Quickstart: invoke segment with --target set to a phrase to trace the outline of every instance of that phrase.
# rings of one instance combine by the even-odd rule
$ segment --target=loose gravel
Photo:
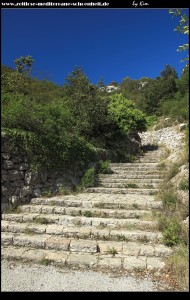
[[[54,266],[30,265],[19,262],[2,260],[1,267],[1,291],[3,292],[7,291],[16,292],[25,291],[32,292],[39,291],[48,292],[52,291],[67,292],[85,292],[90,291],[99,292],[106,291],[110,292],[115,291],[123,291],[127,292],[132,291],[142,291],[146,292],[157,291],[156,287],[154,282],[147,278],[141,279],[136,279],[131,276],[116,277],[112,274],[107,274],[91,271],[82,271],[66,269],[60,269]]]

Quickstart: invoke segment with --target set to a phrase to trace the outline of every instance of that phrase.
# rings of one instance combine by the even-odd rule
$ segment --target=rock
[[[37,188],[33,190],[32,195],[34,197],[40,197],[42,192],[41,189]]]
[[[24,178],[24,172],[23,171],[11,170],[10,172],[9,170],[9,175],[10,181],[20,180]]]
[[[12,206],[17,206],[19,203],[19,197],[17,196],[11,196],[9,199],[9,203],[10,202],[14,205]]]
[[[11,158],[11,154],[9,153],[1,153],[2,158],[6,160],[9,160]]]
[[[8,160],[4,160],[3,165],[2,163],[2,168],[5,169],[12,169],[14,167],[14,163],[12,161]]]
[[[187,124],[185,123],[181,123],[179,126],[179,130],[182,131],[186,129]]]
[[[25,197],[27,195],[32,194],[32,188],[29,186],[23,186],[20,191],[20,197]]]

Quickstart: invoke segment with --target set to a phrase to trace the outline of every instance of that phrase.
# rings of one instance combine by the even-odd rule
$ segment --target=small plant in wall
[[[83,216],[88,217],[92,217],[92,212],[90,211],[84,211]]]
[[[114,247],[110,248],[109,248],[107,252],[107,253],[112,255],[114,257],[117,253],[118,255],[118,253]]]

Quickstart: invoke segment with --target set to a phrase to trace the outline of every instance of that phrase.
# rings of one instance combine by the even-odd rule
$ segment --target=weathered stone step
[[[91,188],[87,188],[86,190],[89,194],[89,192],[94,193],[98,193],[115,194],[131,194],[148,195],[152,195],[156,194],[159,190],[160,189],[156,189],[134,188],[111,188],[97,187],[93,187]]]
[[[153,189],[158,188],[158,183],[146,183],[146,185],[143,181],[142,183],[137,181],[135,182],[129,182],[123,181],[123,182],[118,180],[118,182],[111,182],[101,181],[99,185],[100,187],[111,188],[134,188]]]
[[[25,222],[32,222],[36,224],[54,224],[63,225],[68,227],[73,226],[92,226],[97,227],[99,226],[115,228],[136,229],[151,229],[155,230],[158,224],[154,221],[147,221],[136,219],[115,219],[111,218],[89,217],[79,216],[73,217],[75,216],[61,215],[57,214],[57,215],[48,214],[44,215],[33,213],[34,214],[29,213],[25,214],[19,213],[21,214],[3,214],[2,219],[6,221]]]
[[[111,167],[111,169],[114,173],[118,173],[122,172],[120,173],[127,172],[134,172],[135,170],[136,174],[138,172],[144,171],[149,172],[149,171],[153,172],[157,171],[157,172],[159,171],[158,167],[154,166],[155,167],[137,166],[128,166],[130,167],[126,166],[127,167],[122,166],[124,167]]]
[[[145,157],[141,156],[143,157],[139,157],[136,162],[149,163],[159,163],[159,162],[161,158],[153,157],[143,156]]]
[[[138,218],[138,219],[147,217],[151,219],[152,213],[150,210],[138,210],[133,208],[133,210],[116,209],[112,210],[110,209],[96,208],[92,208],[70,207],[53,206],[45,205],[46,206],[39,205],[22,205],[24,206],[20,206],[20,211],[23,213],[27,213],[48,214],[58,214],[62,215],[79,216],[103,217],[106,218]]]
[[[76,196],[67,196],[47,198],[34,198],[31,200],[31,204],[47,206],[52,206],[52,210],[53,209],[58,206],[69,207],[81,207],[87,209],[95,208],[122,209],[136,209],[140,210],[162,209],[162,201],[155,201],[154,196],[152,195],[144,195],[126,194],[124,195],[120,194],[116,195],[116,194],[112,195],[108,194],[96,194],[90,193],[88,194],[80,194]]]
[[[26,247],[30,247],[39,249],[43,249],[59,251],[65,251],[68,253],[75,253],[82,254],[80,253],[89,254],[110,254],[114,255],[119,254],[120,257],[133,256],[145,256],[156,257],[160,256],[164,257],[170,255],[173,251],[171,249],[163,245],[158,244],[156,245],[151,245],[143,244],[138,242],[108,241],[85,239],[74,239],[57,236],[45,235],[29,235],[21,233],[16,235],[11,233],[2,233],[1,239],[2,245],[9,246]]]
[[[160,177],[164,177],[163,176],[165,172],[166,171],[161,171],[157,169],[151,170],[150,169],[148,170],[132,169],[125,169],[121,170],[117,169],[118,170],[114,170],[113,176],[115,174],[121,174],[121,175],[125,174],[142,175],[145,177],[143,178],[148,178],[145,176],[150,175],[160,175]],[[153,176],[152,178],[154,178]]]
[[[148,243],[152,245],[162,242],[162,234],[157,231],[152,232],[144,230],[143,231],[139,230],[133,230],[115,229],[111,227],[104,227],[101,225],[98,227],[87,226],[85,227],[65,227],[64,225],[52,224],[47,225],[43,224],[38,224],[26,222],[27,223],[19,223],[12,221],[6,221],[2,220],[1,227],[2,232],[7,233],[15,234],[20,233],[24,233],[30,235],[35,234],[40,235],[62,236],[66,238],[85,239],[101,240],[114,241],[122,241],[126,242],[130,241],[142,243]]]
[[[24,261],[30,261],[46,264],[50,263],[56,265],[63,267],[96,269],[108,269],[115,270],[124,269],[128,270],[139,269],[146,269],[150,270],[155,269],[162,269],[165,265],[163,258],[157,257],[151,257],[143,255],[143,256],[139,255],[138,257],[132,256],[121,257],[120,254],[115,254],[115,256],[111,254],[102,254],[102,255],[98,253],[93,255],[91,254],[82,254],[68,253],[65,251],[56,251],[43,249],[32,249],[29,247],[21,247],[10,246],[6,247],[3,247],[1,252],[2,258],[13,259]]]
[[[134,183],[143,185],[144,184],[157,184],[163,182],[163,179],[159,178],[151,179],[153,178],[144,179],[146,178],[138,178],[138,179],[136,178],[132,180],[128,179],[120,178],[118,178],[118,176],[113,177],[109,176],[109,177],[108,176],[100,178],[100,182],[103,183],[107,182],[112,183]]]
[[[163,177],[163,176],[160,172],[148,173],[146,172],[142,174],[142,171],[141,173],[129,172],[131,173],[127,173],[117,174],[118,173],[110,174],[101,174],[99,175],[100,179],[105,178],[109,179],[110,178],[133,179],[142,179],[146,180],[151,179],[151,180],[156,179],[162,179]]]
[[[132,167],[135,168],[147,167],[148,169],[148,167],[152,168],[156,168],[158,164],[156,161],[156,163],[150,162],[143,162],[145,163],[139,162],[135,162],[131,163],[111,163],[109,164],[111,168],[118,168],[120,169]]]

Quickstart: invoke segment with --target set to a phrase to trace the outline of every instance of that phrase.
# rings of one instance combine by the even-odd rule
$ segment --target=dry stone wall
[[[44,172],[40,174],[35,172],[30,171],[29,163],[26,157],[22,155],[15,155],[11,150],[11,146],[6,136],[2,137],[1,158],[1,182],[2,186],[1,195],[1,211],[4,211],[8,206],[12,205],[16,205],[24,203],[29,203],[31,198],[35,197],[39,197],[45,192],[51,191],[52,195],[55,195],[61,187],[68,187],[72,188],[78,184],[82,173],[79,169],[72,172],[65,169],[63,172],[49,171],[51,172]]]

